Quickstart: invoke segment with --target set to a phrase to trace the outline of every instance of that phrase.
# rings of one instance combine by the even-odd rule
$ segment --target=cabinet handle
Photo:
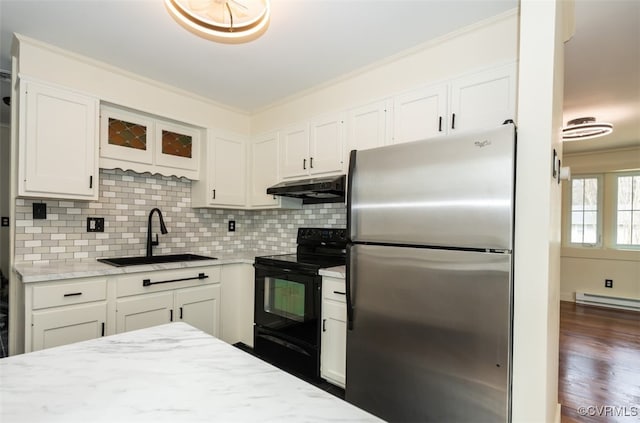
[[[93,177],[94,176],[90,175],[89,186],[90,189],[92,189],[93,181]]]
[[[313,157],[310,157],[310,168],[313,169]]]
[[[346,292],[335,291],[334,289],[333,293],[335,294],[342,295],[346,295]]]
[[[216,197],[216,191],[214,188],[212,191],[212,199],[214,199],[215,201]]]
[[[195,280],[199,280],[209,278],[207,277],[209,276],[204,273],[199,273],[198,276],[186,278],[183,278],[167,280],[154,282],[151,282],[151,279],[143,279],[143,286],[148,286],[158,284],[177,282],[184,281]]]
[[[452,122],[451,129],[455,129],[455,118],[456,116],[454,112],[452,115]]]
[[[180,316],[179,316],[182,321],[183,317],[183,307],[181,307],[179,308],[180,312]]]
[[[326,319],[323,319],[322,327],[322,331],[325,332],[326,332]]]
[[[170,312],[170,322],[173,322],[173,309],[171,309]]]
[[[306,158],[304,158],[303,161],[303,170],[306,170]]]
[[[439,127],[438,131],[441,132],[442,132],[442,116],[440,116],[439,119]]]
[[[62,295],[65,297],[79,296],[82,295],[82,292],[76,292],[74,293],[69,293]]]
[[[101,336],[104,337],[105,335],[105,324],[103,321],[101,324]]]

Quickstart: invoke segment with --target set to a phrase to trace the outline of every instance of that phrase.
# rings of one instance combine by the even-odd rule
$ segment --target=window
[[[632,247],[640,247],[640,173],[626,173],[616,176],[617,186],[616,219],[616,244],[619,246]]]
[[[601,235],[600,231],[601,197],[600,191],[601,179],[599,176],[582,176],[572,179],[571,184],[571,188],[570,243],[593,246],[600,244]]]

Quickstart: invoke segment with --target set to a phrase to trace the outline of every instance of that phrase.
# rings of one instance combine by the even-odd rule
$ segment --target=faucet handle
[[[155,236],[155,240],[152,240],[151,243],[152,246],[158,246],[159,244],[158,234],[156,232]]]

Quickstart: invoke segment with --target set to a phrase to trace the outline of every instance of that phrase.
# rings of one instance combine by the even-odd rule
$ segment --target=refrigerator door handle
[[[348,244],[346,248],[346,257],[347,269],[345,277],[345,296],[347,316],[347,330],[353,330],[354,310],[352,299],[352,291],[351,280],[352,282],[351,274],[353,270],[353,266],[351,260],[351,253],[352,245]]]
[[[351,242],[352,238],[352,213],[351,209],[352,203],[352,196],[353,190],[352,186],[353,182],[356,163],[356,157],[357,151],[353,149],[350,153],[350,156],[348,168],[346,196],[346,215],[347,241]]]

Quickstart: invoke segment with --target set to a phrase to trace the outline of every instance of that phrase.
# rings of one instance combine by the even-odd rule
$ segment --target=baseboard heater
[[[576,292],[576,303],[588,305],[595,305],[603,307],[607,307],[637,311],[640,311],[640,299],[635,299],[620,297],[609,296],[598,294],[594,294],[582,292]]]

